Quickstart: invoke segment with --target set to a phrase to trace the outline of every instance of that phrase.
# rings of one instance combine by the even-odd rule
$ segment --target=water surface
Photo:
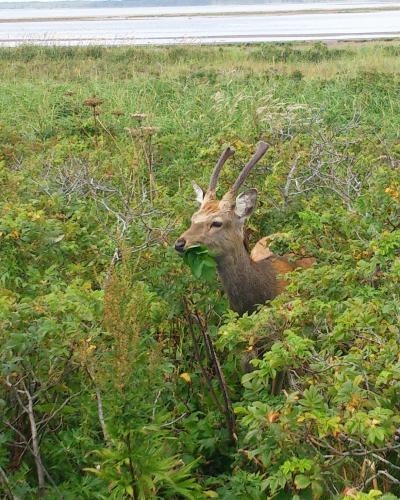
[[[199,1],[197,5],[188,5],[150,6],[118,7],[64,7],[65,0],[62,8],[55,8],[53,0],[50,8],[46,8],[43,3],[39,9],[27,3],[25,8],[12,8],[4,2],[0,3],[0,45],[15,45],[26,43],[66,45],[99,44],[105,45],[126,44],[141,44],[216,43],[299,40],[327,40],[391,38],[400,36],[400,1],[363,0],[350,2],[345,0],[311,2],[307,1],[292,2],[282,1],[259,2],[251,4],[216,2]],[[115,5],[114,1],[106,5]]]

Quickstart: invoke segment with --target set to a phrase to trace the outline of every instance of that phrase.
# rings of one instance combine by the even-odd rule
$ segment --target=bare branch
[[[222,369],[209,332],[203,323],[197,311],[195,311],[195,314],[200,331],[203,337],[206,348],[206,351],[212,364],[220,386],[224,402],[224,407],[223,412],[225,416],[230,437],[232,442],[236,443],[238,438],[236,432],[236,421],[229,395],[228,389]]]
[[[110,445],[111,441],[108,432],[104,416],[104,411],[102,398],[100,390],[96,383],[95,379],[89,368],[86,365],[85,369],[94,386],[97,401],[98,411],[98,416],[104,439],[107,445]]]
[[[59,413],[72,399],[79,396],[82,392],[83,391],[79,391],[79,392],[72,395],[65,399],[61,405],[52,413],[47,417],[38,422],[37,423],[38,426],[42,426],[45,425]]]
[[[376,477],[383,476],[390,480],[393,484],[400,485],[400,481],[385,470],[379,470],[375,475],[370,478],[365,482],[365,486],[367,486],[372,482],[378,478]]]
[[[157,391],[156,397],[153,404],[152,415],[152,421],[156,420],[155,419],[156,408],[157,404],[162,392],[161,388],[160,390]]]
[[[296,158],[287,176],[287,178],[283,193],[284,203],[286,207],[288,205],[289,191],[294,175],[298,165],[298,158]]]
[[[35,418],[33,407],[33,399],[31,395],[24,384],[26,390],[24,391],[28,401],[27,411],[30,423],[31,432],[32,450],[37,472],[39,492],[43,491],[45,484],[45,474],[40,453],[38,438],[37,429],[37,424]]]
[[[12,491],[6,474],[2,467],[0,465],[0,484],[4,485],[5,493],[6,497],[10,500],[19,500],[19,497],[15,496]]]
[[[204,380],[208,387],[210,395],[220,412],[224,414],[224,410],[220,403],[212,385],[210,377],[206,369],[203,365],[200,354],[200,352],[194,329],[191,311],[190,311],[188,303],[184,298],[184,303],[186,315],[188,321],[189,331],[191,335],[193,343],[194,355],[200,367]]]
[[[319,128],[315,131],[315,135],[309,156],[308,164],[304,165],[301,172],[296,176],[292,166],[282,192],[284,204],[287,205],[290,197],[298,196],[308,192],[320,189],[330,191],[343,201],[349,211],[353,210],[354,200],[360,196],[371,174],[370,170],[364,171],[358,167],[358,159],[354,152],[354,146],[358,142],[350,139],[346,141],[336,139],[335,134],[328,134]],[[346,125],[341,133],[357,126],[358,122],[354,119]]]
[[[185,417],[186,417],[188,413],[186,412],[184,412],[184,413],[170,422],[160,425],[160,428],[163,428],[168,427],[179,421]]]

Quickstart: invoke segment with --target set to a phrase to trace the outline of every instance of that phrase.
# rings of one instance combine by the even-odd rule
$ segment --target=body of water
[[[17,8],[16,4],[0,3],[0,45],[11,46],[24,43],[70,45],[100,44],[104,45],[123,44],[227,43],[232,42],[280,41],[293,40],[329,40],[390,38],[400,36],[400,1],[339,1],[332,2],[263,2],[255,4],[227,4],[223,2],[202,2],[198,5],[149,6],[115,7],[115,1],[108,7],[65,7],[65,0],[62,8],[54,8],[54,1],[50,9],[41,4],[39,8],[29,4],[24,8]]]

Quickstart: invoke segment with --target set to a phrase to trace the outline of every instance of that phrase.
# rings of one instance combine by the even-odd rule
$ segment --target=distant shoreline
[[[190,9],[173,8],[165,9],[70,9],[61,9],[54,13],[51,9],[45,11],[23,10],[14,17],[9,11],[0,12],[0,46],[13,46],[22,44],[79,46],[88,45],[198,45],[205,44],[279,42],[300,40],[307,41],[392,39],[400,37],[400,1],[393,4],[382,4],[361,2],[345,7],[337,1],[326,4],[316,3],[312,6],[301,3],[269,6],[265,9],[258,6],[248,9],[244,6],[215,6],[208,10],[196,8]]]
[[[0,18],[0,24],[7,23],[46,22],[84,21],[131,20],[136,20],[162,18],[197,17],[203,17],[250,16],[256,15],[261,16],[272,16],[318,14],[362,13],[396,11],[400,11],[400,3],[391,6],[371,7],[366,8],[349,6],[349,7],[325,9],[314,9],[310,8],[299,10],[287,10],[283,9],[274,11],[267,11],[263,10],[257,11],[243,11],[211,12],[206,14],[201,12],[187,13],[172,13],[150,14],[115,14],[108,16],[104,15],[92,16],[65,16],[61,17],[57,16],[35,17]]]
[[[355,33],[345,39],[339,38],[347,35],[339,32],[330,34],[319,33],[312,35],[306,34],[290,35],[291,39],[293,38],[299,41],[336,41],[340,42],[351,41],[376,41],[377,37],[384,37],[385,40],[390,41],[400,37],[400,29],[397,33],[377,32],[372,33],[368,32]],[[250,42],[255,39],[254,43],[261,42],[264,40],[256,40],[266,37],[263,35],[225,35],[221,34],[220,38],[225,40],[218,43],[214,41],[216,37],[211,35],[203,36],[201,40],[197,42],[189,38],[176,44],[193,45],[207,44],[207,39],[211,40],[211,44],[219,45],[241,43],[238,39],[244,39],[248,38]],[[105,38],[96,38],[95,42],[108,42],[113,41],[118,42],[114,45],[126,44],[135,42],[135,45],[169,45],[169,42],[156,44],[151,43],[152,41],[163,40],[177,40],[177,37],[155,37],[151,38],[147,37],[142,40],[148,40],[151,42],[140,42],[139,38],[131,39],[124,37],[117,37],[112,40]],[[95,40],[82,38],[78,40],[72,39],[60,39],[53,40],[56,42],[81,42],[83,47],[91,44],[84,43]],[[8,41],[18,43],[23,41],[25,43],[42,44],[41,41],[33,39],[31,40],[11,39]],[[285,34],[274,34],[274,37],[285,39],[289,36]],[[52,42],[52,40],[43,40],[43,42]]]
[[[344,33],[316,34],[312,35],[302,34],[297,35],[275,34],[273,38],[269,39],[259,35],[228,35],[223,35],[218,39],[212,36],[206,36],[201,39],[196,39],[172,37],[170,39],[160,38],[130,39],[126,37],[116,38],[112,40],[107,38],[85,39],[83,38],[79,40],[73,39],[40,40],[34,39],[10,39],[5,42],[0,39],[0,49],[22,46],[63,47],[91,47],[95,46],[108,47],[158,47],[187,46],[204,46],[208,45],[215,46],[249,44],[274,43],[288,43],[292,42],[301,43],[314,43],[319,42],[328,43],[373,42],[379,41],[392,42],[400,38],[400,31],[394,32],[357,33],[350,35]]]

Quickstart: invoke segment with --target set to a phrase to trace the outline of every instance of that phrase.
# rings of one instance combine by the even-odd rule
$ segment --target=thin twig
[[[285,186],[283,192],[283,196],[285,208],[288,204],[289,198],[289,191],[291,183],[298,165],[298,158],[296,158],[287,176],[287,178]]]
[[[365,482],[365,486],[368,486],[368,484],[376,480],[378,476],[383,476],[390,480],[393,483],[397,485],[400,485],[400,480],[397,479],[385,470],[379,470],[375,475],[370,478]]]
[[[33,455],[37,471],[39,494],[40,496],[43,491],[45,486],[45,481],[44,477],[45,475],[40,452],[38,440],[37,429],[37,424],[35,418],[33,407],[33,399],[31,395],[24,384],[25,390],[24,391],[28,401],[27,411],[30,423]]]
[[[189,331],[191,335],[193,343],[194,352],[196,360],[198,363],[202,372],[203,378],[208,386],[209,392],[215,404],[221,413],[225,413],[220,403],[212,385],[210,378],[207,372],[202,363],[199,349],[197,340],[194,332],[193,321],[192,323],[191,313],[185,298],[184,303],[186,312],[187,320],[188,318]]]
[[[183,413],[183,414],[171,421],[167,423],[162,424],[161,423],[160,428],[162,428],[168,427],[179,421],[185,417],[186,417],[188,413],[186,412]]]
[[[95,391],[97,402],[98,412],[98,416],[104,440],[107,445],[110,445],[111,441],[108,432],[104,416],[104,411],[102,398],[100,390],[96,383],[95,379],[88,367],[85,367],[87,373],[93,384]]]
[[[5,494],[9,500],[19,500],[17,496],[14,495],[12,491],[6,474],[2,467],[0,465],[0,484],[2,484],[5,488]]]
[[[195,314],[198,324],[206,346],[206,350],[208,354],[218,380],[223,397],[224,403],[224,414],[226,418],[228,430],[231,439],[235,444],[237,441],[236,426],[236,422],[232,406],[229,395],[228,389],[222,369],[217,355],[210,335],[203,324],[197,310]]]

